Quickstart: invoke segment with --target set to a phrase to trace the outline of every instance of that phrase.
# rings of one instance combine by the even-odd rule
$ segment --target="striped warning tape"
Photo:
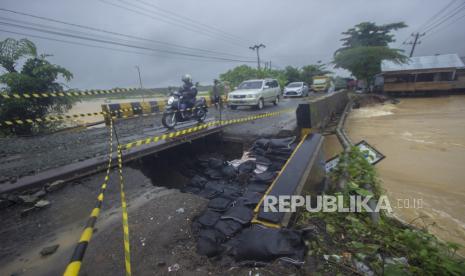
[[[247,122],[268,117],[276,116],[295,109],[288,109],[290,110],[285,110],[274,112],[265,113],[261,114],[244,117],[226,120],[216,121],[210,122],[192,127],[152,137],[131,142],[126,144],[122,146],[122,149],[127,150],[131,149],[131,148],[158,142],[162,140],[165,140],[182,136],[208,128],[217,125],[227,125]]]
[[[14,119],[6,120],[0,123],[0,127],[8,127],[17,125],[21,125],[39,123],[55,122],[69,120],[73,120],[85,117],[96,116],[105,116],[111,114],[115,119],[120,118],[126,119],[129,118],[133,118],[151,116],[158,114],[162,114],[164,111],[157,111],[149,113],[138,114],[126,115],[123,113],[131,111],[136,112],[144,109],[141,107],[133,107],[129,108],[124,108],[107,112],[103,111],[86,113],[82,113],[66,115],[60,115],[40,117],[36,118],[20,119]],[[187,109],[175,111],[178,112],[189,111],[193,108],[189,108]]]
[[[123,237],[124,247],[125,264],[126,276],[130,276],[131,274],[130,248],[129,235],[128,215],[126,199],[124,189],[124,183],[122,167],[123,162],[122,161],[122,151],[120,145],[118,145],[118,167],[120,182],[120,192],[122,212]]]
[[[108,158],[108,164],[103,184],[101,186],[99,193],[97,197],[97,201],[96,205],[92,211],[84,229],[78,242],[75,248],[69,264],[68,264],[64,273],[65,276],[74,276],[78,275],[80,270],[83,258],[93,233],[95,224],[100,213],[105,193],[109,179],[110,170],[112,165],[113,145],[113,125],[111,122],[109,127],[110,135],[110,139],[109,146],[110,146]]]
[[[7,99],[35,99],[39,98],[60,97],[77,97],[82,96],[103,95],[119,93],[128,92],[136,90],[138,88],[115,88],[117,89],[105,90],[94,90],[78,91],[62,92],[32,93],[0,93],[0,98]]]

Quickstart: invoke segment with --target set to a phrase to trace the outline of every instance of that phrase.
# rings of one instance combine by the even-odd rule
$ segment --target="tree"
[[[382,25],[379,26],[372,22],[362,22],[345,32],[341,33],[347,37],[340,39],[344,42],[343,47],[338,50],[339,51],[356,47],[363,46],[388,46],[389,43],[395,42],[394,36],[391,32],[399,29],[407,27],[407,26],[404,22],[400,22]]]
[[[301,81],[301,76],[299,68],[294,67],[290,66],[286,66],[283,73],[287,81],[287,83]]]
[[[254,79],[271,78],[277,79],[279,84],[281,87],[288,83],[288,80],[282,70],[275,70],[269,69],[263,70],[259,70],[246,65],[240,65],[220,75],[219,79],[223,82],[228,82],[232,87],[236,87],[242,82],[246,80]]]
[[[52,64],[46,60],[46,55],[37,56],[34,44],[30,41],[24,39],[17,41],[10,38],[0,42],[0,64],[7,72],[0,76],[0,83],[6,85],[5,93],[11,94],[16,93],[18,94],[36,92],[54,92],[63,91],[62,85],[56,81],[59,77],[63,77],[66,81],[70,81],[73,76],[71,72],[60,66]],[[11,99],[0,102],[0,120],[23,119],[41,117],[45,116],[51,112],[61,113],[71,108],[71,101],[65,97],[49,97],[45,98]],[[33,126],[29,124],[23,125],[16,125],[8,130],[16,134],[31,134],[33,130]],[[19,72],[16,66],[19,60],[28,56]],[[46,127],[51,125],[43,125],[40,127]]]
[[[37,53],[34,43],[26,39],[17,40],[10,38],[8,38],[0,42],[0,65],[6,70],[11,73],[16,72],[15,66],[17,61],[24,57],[31,56],[36,57]]]
[[[241,65],[227,71],[227,72],[220,75],[220,78],[223,82],[226,81],[228,82],[234,87],[238,86],[240,83],[246,80],[254,78],[258,78],[259,76],[258,70],[249,66],[245,65]]]
[[[369,86],[373,81],[375,75],[381,72],[381,60],[389,60],[398,63],[406,62],[407,57],[402,54],[403,50],[397,49],[389,48],[388,44],[395,41],[394,36],[391,32],[398,29],[406,27],[405,23],[401,22],[383,25],[379,26],[371,22],[363,22],[343,33],[346,37],[340,40],[344,41],[343,46],[335,52],[334,61],[336,68],[343,68],[350,71],[357,79],[364,80]]]

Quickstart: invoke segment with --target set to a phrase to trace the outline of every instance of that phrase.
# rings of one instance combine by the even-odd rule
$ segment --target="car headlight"
[[[169,97],[169,98],[167,102],[170,106],[174,101],[175,100],[173,96]]]
[[[249,94],[245,97],[248,98],[253,98],[256,96],[253,94]]]

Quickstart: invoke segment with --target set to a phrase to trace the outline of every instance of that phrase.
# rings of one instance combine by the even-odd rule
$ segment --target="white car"
[[[277,80],[273,79],[259,79],[255,80],[250,80],[242,82],[236,89],[228,94],[228,106],[233,110],[237,108],[237,106],[248,106],[255,107],[260,110],[264,107],[265,103],[273,103],[275,106],[279,103],[281,91]]]
[[[291,82],[293,83],[289,83],[284,89],[283,94],[284,97],[304,97],[308,96],[309,92],[309,89],[307,84],[303,82]]]

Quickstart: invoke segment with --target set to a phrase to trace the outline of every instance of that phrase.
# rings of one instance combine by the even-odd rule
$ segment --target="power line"
[[[55,19],[31,14],[12,10],[3,8],[0,8],[1,11],[3,11],[19,15],[21,15],[50,22],[62,24],[69,26],[85,29],[98,32],[103,33],[129,38],[136,39],[153,43],[180,48],[188,50],[199,51],[203,52],[227,55],[235,57],[244,58],[251,58],[246,56],[228,53],[223,52],[219,51],[204,49],[189,47],[172,43],[151,39],[126,34],[107,30],[93,27],[84,25],[67,22]]]
[[[54,38],[42,36],[41,35],[31,34],[7,30],[0,29],[0,32],[2,32],[19,35],[27,37],[31,37],[46,40],[59,42],[68,44],[88,47],[108,50],[113,51],[135,54],[147,56],[152,56],[166,58],[169,56],[153,53],[146,53],[115,48],[89,44],[73,41],[65,40]],[[185,60],[200,61],[220,62],[224,62],[223,60],[219,60],[206,58],[195,58],[179,56],[174,56],[168,58],[172,58]]]
[[[418,33],[421,29],[428,27],[432,23],[438,18],[436,17],[438,17],[452,5],[459,0],[452,0],[447,4],[440,10],[435,14],[423,23],[417,30]]]
[[[45,29],[49,29],[56,30],[64,32],[69,33],[79,34],[88,36],[90,35],[99,38],[108,39],[110,40],[128,43],[138,43],[136,42],[127,40],[117,39],[111,37],[99,35],[91,34],[84,32],[76,31],[78,30],[65,29],[53,26],[46,25],[37,23],[33,23],[25,21],[8,18],[2,17],[0,15],[0,19],[7,20],[13,22],[30,25],[36,26],[37,27],[38,26]],[[226,53],[218,52],[214,51],[214,53],[222,54],[227,56],[230,54]],[[248,57],[239,56],[237,57],[244,58],[250,58]]]
[[[438,22],[434,25],[429,27],[429,28],[425,30],[425,32],[429,32],[433,30],[449,20],[462,11],[465,10],[465,2],[458,6],[456,11],[451,14],[449,14],[445,19],[443,16],[443,20],[442,20]]]
[[[465,18],[465,14],[461,16],[450,22],[444,26],[438,29],[434,30],[433,31],[428,33],[429,34],[424,37],[424,39],[425,39],[436,33],[440,30],[444,29],[453,24]]]
[[[225,35],[226,35],[232,38],[240,40],[244,42],[248,43],[248,40],[242,38],[233,34],[227,33],[220,29],[192,19],[192,18],[187,17],[173,12],[169,10],[163,8],[159,6],[152,3],[147,3],[146,1],[140,0],[134,0],[146,5],[147,6],[154,8],[157,12],[160,11],[173,16],[179,19],[181,19],[203,27],[219,33]]]
[[[460,4],[453,9],[448,11],[451,6],[457,2],[457,0],[453,0],[448,3],[439,11],[417,29],[420,30],[423,28],[425,28],[421,35],[419,31],[416,34],[414,33],[411,35],[417,37],[415,35],[423,36],[432,31],[452,18],[463,10],[465,9],[465,3]],[[412,54],[415,47],[415,44],[419,44],[419,42],[416,43],[412,42],[407,43],[408,37],[401,43],[404,45],[409,44],[413,45],[411,53]],[[446,11],[448,12],[439,17],[439,16]]]
[[[180,24],[180,22],[167,20],[164,18],[158,18],[146,13],[144,8],[138,8],[144,10],[142,11],[136,10],[130,7],[118,4],[104,0],[97,0],[103,3],[117,7],[125,10],[128,11],[150,18],[157,21],[160,21],[186,29],[197,34],[201,33],[202,34],[211,38],[216,39],[222,40],[223,42],[227,42],[228,44],[238,46],[242,48],[244,47],[244,45],[231,40],[228,40],[224,38],[220,37],[216,37],[216,36],[202,30],[197,29],[185,24]],[[126,3],[128,3],[123,0],[118,0],[119,2]],[[129,5],[133,5],[130,2]]]
[[[230,61],[244,62],[249,63],[254,61],[246,60],[242,60],[213,56],[208,56],[197,54],[187,53],[169,50],[151,48],[143,46],[136,45],[125,43],[117,42],[105,39],[95,38],[89,37],[73,34],[64,33],[55,31],[46,30],[39,28],[28,26],[24,26],[22,25],[5,22],[0,21],[0,24],[8,26],[13,27],[48,33],[50,34],[68,37],[102,43],[107,44],[111,44],[126,47],[139,49],[158,52],[161,52],[169,54],[180,55],[194,57],[198,57]]]

